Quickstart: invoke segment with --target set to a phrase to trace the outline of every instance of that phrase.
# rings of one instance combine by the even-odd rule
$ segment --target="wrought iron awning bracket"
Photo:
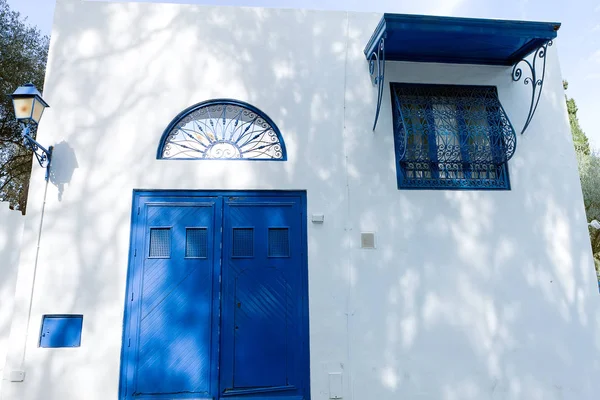
[[[548,40],[533,53],[533,57],[531,61],[524,58],[513,65],[512,74],[512,80],[516,82],[520,81],[523,76],[523,71],[520,65],[524,63],[529,70],[530,76],[525,77],[523,81],[524,85],[531,85],[531,99],[529,109],[525,123],[520,133],[523,134],[530,124],[538,106],[543,88],[546,68],[546,62],[547,48],[553,44],[552,40]]]
[[[384,33],[379,40],[376,47],[374,48],[369,57],[369,71],[372,83],[372,84],[378,88],[377,99],[377,103],[374,123],[372,129],[375,130],[377,124],[382,102],[383,92],[385,77],[385,40],[386,34]]]
[[[47,149],[45,148],[30,135],[30,127],[24,124],[22,132],[23,143],[24,147],[25,147],[33,152],[39,164],[42,168],[46,168],[46,172],[45,179],[48,180],[49,176],[50,166],[52,155],[53,147],[51,146]]]

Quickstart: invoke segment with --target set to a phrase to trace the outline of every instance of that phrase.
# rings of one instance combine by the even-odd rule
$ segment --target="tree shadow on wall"
[[[65,163],[52,181],[59,189],[70,181],[81,160],[77,190],[44,218],[44,230],[64,239],[47,252],[55,262],[68,253],[76,267],[65,279],[55,279],[53,291],[62,295],[52,303],[65,310],[91,310],[85,315],[83,346],[70,361],[69,371],[80,371],[82,379],[65,386],[62,354],[30,350],[37,363],[27,378],[37,385],[26,398],[81,396],[92,400],[117,391],[121,333],[129,241],[132,183],[135,187],[204,188],[207,181],[221,188],[318,188],[308,191],[308,212],[325,213],[327,222],[320,227],[309,226],[309,272],[311,328],[311,385],[315,399],[326,396],[328,373],[343,369],[345,394],[354,399],[392,399],[415,396],[449,400],[492,398],[586,398],[598,377],[598,365],[580,365],[599,332],[597,321],[589,317],[598,303],[590,292],[589,255],[572,250],[587,237],[577,227],[584,211],[565,206],[579,188],[575,169],[571,180],[555,182],[556,167],[530,146],[511,162],[512,191],[503,193],[467,192],[397,191],[395,169],[391,128],[389,92],[385,97],[378,132],[371,133],[375,94],[361,50],[379,19],[375,16],[368,30],[343,13],[226,8],[176,7],[153,4],[111,4],[83,2],[58,6],[46,92],[55,97],[54,102],[73,110],[74,119],[57,113],[55,123],[65,127]],[[210,162],[163,162],[157,169],[156,149],[164,127],[182,109],[205,99],[231,97],[256,105],[278,124],[288,148],[288,162],[250,165]],[[358,248],[361,231],[377,231],[377,250],[369,251]],[[529,132],[553,132],[555,128],[536,118]],[[557,102],[548,113],[565,111]],[[196,379],[181,372],[183,381]],[[563,153],[557,140],[556,154]]]

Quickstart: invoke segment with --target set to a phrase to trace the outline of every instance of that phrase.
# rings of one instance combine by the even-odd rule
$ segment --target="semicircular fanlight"
[[[200,103],[188,108],[178,115],[169,125],[163,134],[158,150],[157,159],[236,159],[285,161],[287,157],[284,142],[279,130],[273,121],[264,113],[252,105],[237,100],[217,99]]]

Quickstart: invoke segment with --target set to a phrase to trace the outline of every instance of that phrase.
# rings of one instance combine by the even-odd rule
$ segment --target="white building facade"
[[[36,140],[54,148],[48,183],[37,166],[32,174],[1,393],[2,400],[211,399],[528,399],[596,399],[600,390],[600,303],[556,49],[558,25],[339,12],[57,0],[43,97],[51,106],[44,114]],[[516,80],[511,57],[536,59],[535,113],[531,114],[532,83],[523,84],[530,71],[521,62],[522,79]]]

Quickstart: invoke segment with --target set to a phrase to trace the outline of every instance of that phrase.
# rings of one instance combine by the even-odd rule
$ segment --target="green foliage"
[[[573,139],[574,144],[577,155],[578,167],[580,176],[586,215],[588,222],[595,219],[600,221],[600,157],[591,152],[587,137],[580,127],[577,116],[578,109],[574,100],[565,96]],[[590,238],[597,274],[600,281],[600,231],[590,227]],[[563,80],[563,86],[565,90],[568,88],[568,82]]]
[[[574,99],[565,96],[566,100],[569,119],[571,130],[576,151],[583,154],[588,155],[591,153],[588,139],[583,131],[580,126],[577,116],[578,109]],[[563,86],[565,90],[568,88],[568,82],[563,80]]]
[[[47,36],[42,35],[38,29],[27,24],[26,19],[21,17],[17,12],[11,10],[6,0],[0,0],[0,200],[9,201],[12,207],[25,213],[29,180],[32,163],[32,154],[23,147],[21,141],[21,129],[14,117],[11,99],[8,95],[21,85],[30,82],[40,89],[43,87],[49,40]]]
[[[591,221],[595,219],[600,221],[600,157],[592,154],[585,154],[580,151],[577,155],[582,189],[584,198],[584,202],[587,220]],[[590,237],[597,273],[600,281],[600,231],[590,227]]]
[[[587,154],[580,152],[577,155],[580,176],[586,213],[589,221],[596,219],[600,221],[600,157],[592,154]]]

